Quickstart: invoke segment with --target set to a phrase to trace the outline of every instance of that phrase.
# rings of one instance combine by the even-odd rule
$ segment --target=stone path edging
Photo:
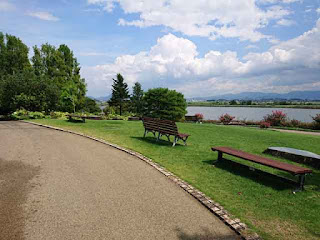
[[[248,230],[246,224],[242,223],[239,218],[234,218],[218,203],[214,201],[203,193],[170,172],[163,167],[156,163],[155,163],[150,159],[137,152],[123,148],[115,144],[110,143],[104,140],[89,136],[82,133],[75,132],[73,131],[42,124],[21,120],[23,122],[47,128],[69,133],[80,136],[85,137],[90,139],[112,147],[127,153],[138,158],[143,161],[150,165],[187,192],[197,200],[203,205],[212,213],[220,219],[228,226],[245,240],[261,240],[262,238],[256,233],[246,235],[244,230]]]

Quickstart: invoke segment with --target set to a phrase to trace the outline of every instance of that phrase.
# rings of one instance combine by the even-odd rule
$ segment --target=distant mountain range
[[[199,97],[187,98],[187,101],[196,101],[219,100],[259,100],[305,100],[309,101],[320,100],[320,91],[294,91],[292,92],[280,94],[275,93],[253,92],[246,92],[235,94],[228,94],[206,97]],[[111,94],[107,96],[101,97],[89,97],[95,100],[100,101],[107,101],[111,98]]]
[[[101,97],[96,97],[88,96],[88,97],[97,101],[99,101],[103,102],[108,101],[111,97],[111,95],[107,95],[109,96]]]
[[[316,100],[320,100],[320,91],[294,91],[292,92],[280,94],[274,93],[252,92],[246,92],[235,94],[227,94],[208,97],[199,97],[189,98],[186,100],[190,101],[194,100],[196,101],[219,100],[309,100],[307,101]]]

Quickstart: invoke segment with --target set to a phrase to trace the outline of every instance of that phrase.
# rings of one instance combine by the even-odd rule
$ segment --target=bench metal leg
[[[157,139],[158,142],[161,136],[161,134],[159,132]]]
[[[223,153],[219,151],[218,153],[218,157],[217,161],[221,161],[222,159],[222,157]]]
[[[174,147],[177,141],[178,140],[176,136],[175,136],[172,147]]]

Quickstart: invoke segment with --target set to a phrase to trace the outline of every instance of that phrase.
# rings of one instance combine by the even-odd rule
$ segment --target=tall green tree
[[[34,55],[32,58],[33,67],[36,75],[40,76],[44,76],[52,80],[56,85],[59,88],[60,94],[58,105],[58,109],[62,111],[74,112],[80,109],[85,100],[86,88],[86,84],[84,79],[80,75],[80,68],[79,64],[71,51],[68,46],[63,44],[57,49],[53,46],[47,43],[38,48],[36,45],[34,48]]]
[[[122,115],[123,109],[129,97],[128,85],[124,82],[124,78],[123,77],[119,72],[116,79],[113,79],[112,92],[112,96],[110,100],[108,101],[110,106],[114,106],[119,107],[119,111],[120,115]]]
[[[132,109],[133,112],[139,115],[142,115],[143,105],[143,99],[144,91],[143,91],[140,83],[138,82],[136,82],[133,87],[133,93],[131,97],[131,101]]]
[[[187,104],[183,94],[175,91],[176,90],[170,90],[167,88],[155,88],[153,89],[149,89],[145,94],[143,99],[145,103],[144,111],[144,115],[150,117],[163,119],[177,121],[181,120],[185,115],[187,113],[186,108],[187,108]]]
[[[1,31],[0,34],[0,74],[3,75],[12,75],[16,73],[20,72],[27,68],[31,68],[30,62],[28,56],[29,49],[28,48],[20,39],[14,36],[8,34],[4,35]]]

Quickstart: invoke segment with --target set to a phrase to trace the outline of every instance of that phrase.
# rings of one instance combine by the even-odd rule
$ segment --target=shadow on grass
[[[214,239],[219,240],[234,240],[241,239],[241,237],[236,235],[236,233],[233,234],[221,235],[214,232],[210,232],[209,229],[205,228],[200,232],[202,233],[195,233],[191,234],[183,232],[181,229],[177,228],[176,230],[178,238],[181,240],[210,240]]]
[[[168,140],[165,140],[160,138],[157,142],[157,138],[152,136],[141,137],[131,136],[131,138],[144,142],[161,146],[165,146],[172,147],[173,141],[173,139],[170,139],[170,143]],[[185,147],[184,144],[182,144],[178,142],[177,144],[176,142],[175,148]]]
[[[65,122],[72,123],[86,123],[82,121],[84,120],[80,119],[72,119],[70,120],[65,120]]]
[[[276,190],[280,190],[278,191],[289,189],[293,190],[297,188],[298,185],[293,180],[277,175],[273,174],[245,165],[229,160],[223,158],[223,160],[221,161],[216,162],[216,160],[211,161],[207,160],[202,162],[207,164],[214,165],[214,166],[227,171],[236,175],[250,179],[250,180],[258,182],[263,185],[271,187]]]

